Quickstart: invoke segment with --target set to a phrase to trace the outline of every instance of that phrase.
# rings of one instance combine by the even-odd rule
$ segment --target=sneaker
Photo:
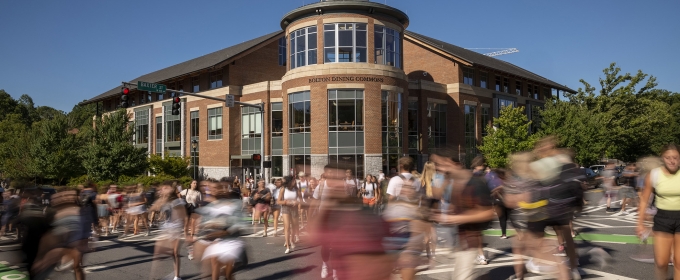
[[[70,261],[64,264],[55,266],[54,270],[58,272],[59,272],[70,269],[73,265],[73,260],[70,260]]]
[[[183,280],[179,277],[176,276],[172,279],[175,280]]]
[[[487,261],[485,257],[481,255],[480,255],[478,256],[477,257],[475,263],[479,265],[486,265],[487,263]]]
[[[291,251],[290,247],[289,249],[288,247],[284,253],[287,254],[289,254]]]
[[[509,238],[505,235],[500,236],[501,239],[507,239]]]
[[[295,243],[291,243],[291,249],[295,249],[296,245],[295,247]]]
[[[609,207],[606,208],[606,213],[614,213],[614,211]]]
[[[324,278],[328,277],[328,269],[326,265],[323,265],[321,271],[321,278],[326,279]]]

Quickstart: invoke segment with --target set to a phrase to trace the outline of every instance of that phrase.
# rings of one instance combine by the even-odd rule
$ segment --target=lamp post
[[[196,149],[198,145],[197,139],[196,141],[195,139],[191,141],[191,146],[193,150],[192,158],[193,162],[193,168],[194,170],[193,175],[194,175],[193,179],[195,180],[197,179],[196,168]]]

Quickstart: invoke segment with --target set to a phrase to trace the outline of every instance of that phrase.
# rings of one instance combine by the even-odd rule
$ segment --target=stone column
[[[366,174],[370,174],[376,176],[377,176],[382,169],[382,154],[365,154],[364,157],[364,166]]]
[[[325,165],[328,164],[328,155],[326,154],[314,154],[312,155],[311,156],[311,176],[315,178],[320,178],[321,174],[323,174]]]

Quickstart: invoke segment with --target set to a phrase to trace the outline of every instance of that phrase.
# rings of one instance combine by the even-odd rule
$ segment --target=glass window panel
[[[340,99],[354,99],[356,95],[355,94],[356,91],[354,90],[337,90],[337,98]]]
[[[336,62],[352,62],[352,56],[353,48],[351,47],[339,47],[338,50],[338,61]]]
[[[335,24],[325,24],[324,26],[324,30],[335,30]]]
[[[359,30],[367,30],[367,26],[368,25],[359,23],[357,24],[356,25],[356,29]]]
[[[329,100],[329,125],[332,126],[336,126],[337,124],[337,110],[336,106],[337,102],[336,100]]]
[[[351,147],[355,146],[356,142],[355,137],[356,134],[353,132],[338,132],[338,147]]]
[[[359,126],[363,125],[363,100],[358,100],[360,99],[356,100],[356,106],[355,110],[356,116],[356,125]]]
[[[357,62],[367,62],[367,49],[365,48],[361,48],[357,47],[354,61]]]
[[[308,34],[307,39],[308,37],[308,45],[307,43],[308,49],[316,49],[317,47],[317,40],[316,33],[311,33],[313,34]]]
[[[317,27],[315,26],[311,26],[309,27],[308,28],[308,32],[313,33],[317,32]]]
[[[301,93],[302,100],[306,101],[310,101],[311,100],[310,97],[310,91],[305,91]]]
[[[335,32],[324,32],[324,46],[327,47],[334,47],[335,45]]]
[[[325,62],[336,62],[336,57],[335,48],[325,48],[324,51]]]
[[[366,31],[356,31],[356,46],[359,47],[366,47],[367,45],[367,38]]]

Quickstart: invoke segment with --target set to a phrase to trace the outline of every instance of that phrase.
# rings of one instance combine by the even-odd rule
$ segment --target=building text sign
[[[378,77],[355,76],[335,76],[333,77],[327,77],[311,78],[309,79],[309,83],[334,82],[376,82],[380,83],[384,82],[384,78]]]

